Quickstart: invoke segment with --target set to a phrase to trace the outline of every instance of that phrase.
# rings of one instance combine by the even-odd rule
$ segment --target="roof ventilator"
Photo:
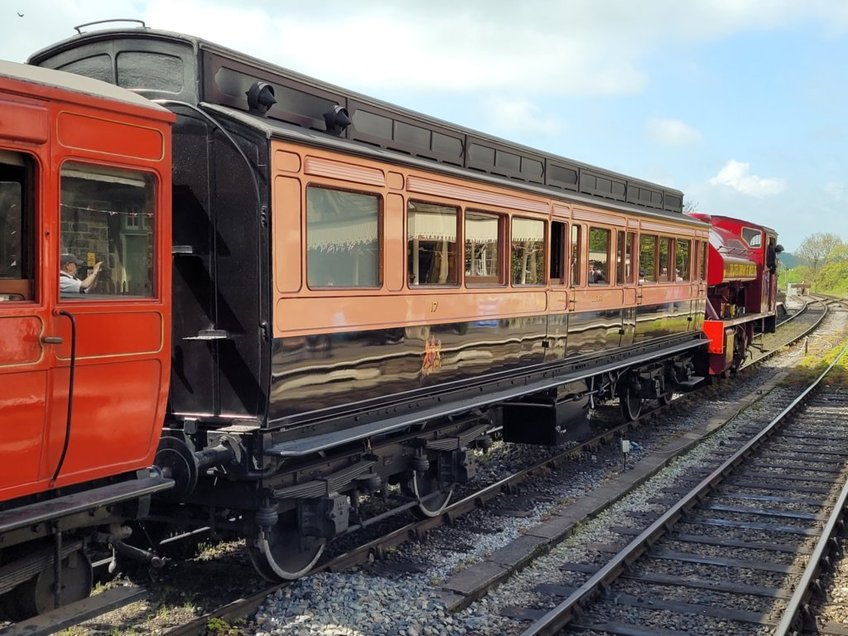
[[[277,101],[275,97],[275,91],[273,86],[267,82],[255,81],[246,92],[249,111],[252,114],[264,116],[268,111]]]
[[[341,136],[344,131],[352,122],[347,109],[338,105],[334,105],[331,110],[323,114],[327,132],[336,136]]]

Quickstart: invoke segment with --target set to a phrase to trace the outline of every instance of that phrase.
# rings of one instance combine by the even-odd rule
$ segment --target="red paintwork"
[[[171,124],[175,117],[161,109],[62,88],[34,74],[26,81],[0,73],[0,150],[26,153],[36,162],[35,223],[35,279],[28,300],[0,301],[0,502],[152,466],[164,417],[170,368],[170,260]],[[147,171],[156,178],[155,298],[146,299],[67,300],[59,297],[59,174],[61,165],[69,160]],[[77,353],[71,437],[64,465],[55,483],[50,482],[63,446],[66,423],[71,333],[68,319],[58,314],[61,309],[73,313],[77,322]],[[21,281],[0,281],[0,293],[7,292]],[[65,341],[59,345],[42,343],[45,336],[59,336]]]
[[[776,242],[776,231],[761,225],[730,217],[697,213],[689,215],[711,225],[707,269],[708,299],[718,316],[718,321],[708,314],[703,327],[704,333],[711,341],[708,349],[710,374],[719,374],[730,368],[733,361],[732,351],[726,351],[726,330],[732,329],[734,338],[744,337],[746,347],[756,331],[755,327],[765,318],[775,316],[777,289],[777,276],[772,274],[765,265],[768,242]],[[744,230],[759,237],[759,245],[750,245],[744,238]],[[745,301],[735,301],[741,297]]]

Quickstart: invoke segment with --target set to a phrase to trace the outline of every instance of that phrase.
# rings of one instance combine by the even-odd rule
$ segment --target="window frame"
[[[302,239],[303,262],[302,281],[303,288],[316,293],[336,292],[337,290],[371,292],[382,289],[385,285],[384,265],[385,255],[384,235],[385,201],[382,193],[370,190],[342,187],[334,183],[316,182],[307,182],[303,187],[302,230],[303,234]],[[309,234],[308,197],[310,188],[374,197],[377,201],[377,247],[378,251],[377,262],[377,277],[378,281],[376,285],[360,285],[356,286],[336,285],[328,285],[314,286],[309,283]]]
[[[508,233],[509,252],[508,267],[509,274],[508,275],[510,286],[516,288],[539,287],[547,286],[548,282],[547,260],[548,238],[548,226],[547,219],[543,219],[530,216],[524,216],[520,214],[511,214],[510,219]],[[541,267],[541,281],[530,283],[518,283],[514,280],[512,264],[513,259],[514,247],[513,231],[516,219],[520,219],[540,223],[543,231],[542,244]]]
[[[552,218],[550,222],[550,229],[548,233],[548,279],[551,285],[559,287],[567,285],[568,281],[568,260],[569,239],[570,235],[569,228],[570,224],[565,219],[559,218]],[[560,230],[555,234],[559,234],[559,248],[558,253],[554,253],[554,247],[555,225],[560,226]],[[560,276],[554,277],[554,268],[555,264],[558,269]]]
[[[674,237],[674,271],[675,273],[674,282],[682,282],[687,283],[693,281],[692,270],[692,250],[693,240],[688,238],[678,237]],[[677,273],[678,257],[681,242],[687,244],[686,275],[685,277],[679,277]]]
[[[674,253],[675,239],[668,235],[658,235],[656,255],[657,283],[670,283],[674,282],[672,274],[674,261]],[[666,260],[667,259],[665,280],[661,279],[663,254],[660,246],[664,242],[667,246]]]
[[[39,184],[43,173],[42,166],[37,155],[19,148],[8,148],[0,147],[0,155],[8,154],[21,160],[20,170],[22,174],[20,196],[20,236],[17,248],[16,260],[19,264],[20,276],[0,276],[0,303],[39,303],[40,289],[39,282],[42,274],[37,265],[41,260],[38,255],[41,247],[37,232],[39,208],[38,202],[41,195]],[[12,168],[17,165],[10,160],[4,164]],[[18,182],[10,179],[9,183]]]
[[[149,200],[153,207],[152,220],[146,227],[139,225],[139,229],[146,229],[150,230],[151,261],[149,273],[151,292],[147,295],[114,293],[98,293],[62,294],[59,284],[56,292],[60,302],[80,302],[89,303],[101,301],[112,302],[163,302],[159,269],[162,265],[162,249],[161,244],[164,219],[160,218],[163,214],[161,202],[161,179],[158,172],[138,165],[130,165],[100,161],[74,156],[70,156],[63,159],[56,172],[58,180],[57,194],[58,200],[58,233],[57,244],[58,250],[57,261],[66,250],[73,250],[63,242],[62,219],[62,188],[63,172],[69,164],[74,164],[82,169],[89,168],[123,171],[142,175],[149,180],[151,194]],[[106,254],[102,260],[107,268]],[[122,222],[121,230],[126,229]],[[126,236],[136,235],[132,234],[120,234]]]
[[[405,198],[404,215],[404,269],[407,289],[411,290],[422,289],[455,289],[461,287],[464,270],[464,250],[465,246],[464,237],[464,216],[462,208],[459,204],[429,201],[415,198]],[[412,274],[410,263],[409,213],[411,204],[418,204],[451,209],[455,211],[455,241],[456,247],[454,251],[454,269],[457,279],[453,282],[438,283],[429,283],[412,282],[410,278]]]
[[[639,270],[639,277],[637,280],[642,281],[638,284],[655,284],[659,282],[657,274],[658,264],[658,256],[659,234],[643,233],[640,232],[638,236],[639,240],[639,256],[637,266]],[[652,239],[652,245],[651,249],[652,257],[652,261],[650,265],[653,271],[651,279],[647,278],[647,271],[644,266],[645,264],[642,258],[642,239]],[[646,271],[646,276],[642,276],[641,271]]]
[[[583,245],[585,241],[584,225],[573,222],[571,225],[571,231],[569,235],[569,286],[573,288],[582,286],[583,260]]]
[[[462,276],[464,285],[469,288],[504,287],[507,279],[505,266],[506,260],[505,253],[507,218],[507,214],[476,208],[467,208],[462,210],[460,226],[462,231],[459,239],[462,245]],[[492,281],[493,276],[469,276],[465,270],[465,263],[467,243],[467,229],[466,224],[469,214],[478,214],[497,218],[498,224],[497,252],[498,256],[497,273],[497,281]]]
[[[595,225],[588,225],[588,239],[586,242],[586,276],[587,284],[591,287],[608,287],[613,285],[613,274],[611,265],[615,264],[612,255],[615,251],[615,231],[610,227]],[[592,235],[593,231],[605,232],[607,236],[606,255],[604,280],[593,282],[589,267],[592,262],[591,254],[592,246]]]
[[[740,233],[741,237],[747,246],[753,249],[761,249],[767,244],[767,240],[764,244],[764,233],[762,229],[748,226],[742,226]],[[759,243],[756,245],[750,242],[746,236],[746,232],[755,233],[757,238],[759,238]]]

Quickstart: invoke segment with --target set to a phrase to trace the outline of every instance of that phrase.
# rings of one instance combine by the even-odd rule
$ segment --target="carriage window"
[[[580,286],[581,260],[582,235],[581,226],[572,225],[571,232],[571,286]]]
[[[549,276],[552,284],[563,285],[566,281],[565,266],[566,224],[555,220],[551,225],[551,240],[549,262]]]
[[[596,228],[592,227],[589,231],[589,267],[588,280],[590,285],[609,285],[610,281],[610,275],[609,258],[611,243],[611,230]]]
[[[513,217],[511,229],[512,244],[511,261],[512,281],[513,285],[541,285],[545,283],[544,253],[545,249],[545,221],[517,217]]]
[[[458,213],[456,208],[438,205],[409,201],[407,215],[408,239],[407,249],[408,259],[408,277],[410,285],[448,285],[453,286],[458,284],[458,245],[457,241]]]
[[[699,241],[698,244],[700,245],[699,264],[700,262],[698,279],[701,281],[706,281],[707,277],[707,258],[708,246],[707,242],[703,241]]]
[[[640,242],[639,265],[639,282],[657,282],[656,269],[657,237],[652,235],[640,235]]]
[[[372,195],[314,187],[307,187],[306,231],[307,253],[307,283],[310,288],[349,287],[375,288],[380,286],[380,236],[379,232],[380,212],[379,197]]]
[[[758,229],[747,227],[742,227],[742,234],[743,238],[750,247],[762,247],[762,232]]]
[[[154,295],[154,266],[155,190],[153,176],[137,171],[77,163],[66,163],[61,170],[60,294],[65,298],[95,298],[114,295],[137,297],[150,297]]]
[[[632,232],[617,231],[617,284],[633,283],[633,254],[635,238],[635,234]]]
[[[676,264],[676,268],[675,272],[677,281],[690,281],[690,240],[677,239],[676,244],[675,254]]]
[[[673,279],[670,277],[671,257],[671,253],[672,239],[668,237],[660,237],[658,245],[658,253],[659,257],[658,261],[658,282],[667,282]]]
[[[0,302],[30,300],[34,299],[34,270],[33,266],[34,230],[33,196],[34,192],[34,175],[33,162],[25,155],[0,150]]]
[[[502,217],[498,215],[475,212],[467,212],[465,216],[465,278],[467,284],[502,284],[500,249]]]
[[[634,261],[635,239],[635,232],[627,232],[626,238],[625,259],[624,266],[625,264],[625,282],[630,283],[634,283]]]

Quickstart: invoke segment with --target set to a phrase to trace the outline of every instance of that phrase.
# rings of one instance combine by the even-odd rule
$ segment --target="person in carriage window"
[[[81,280],[77,276],[79,266],[84,265],[84,261],[72,254],[62,254],[60,258],[60,294],[86,293],[93,287],[96,282],[102,266],[102,262],[97,262],[87,277]]]

